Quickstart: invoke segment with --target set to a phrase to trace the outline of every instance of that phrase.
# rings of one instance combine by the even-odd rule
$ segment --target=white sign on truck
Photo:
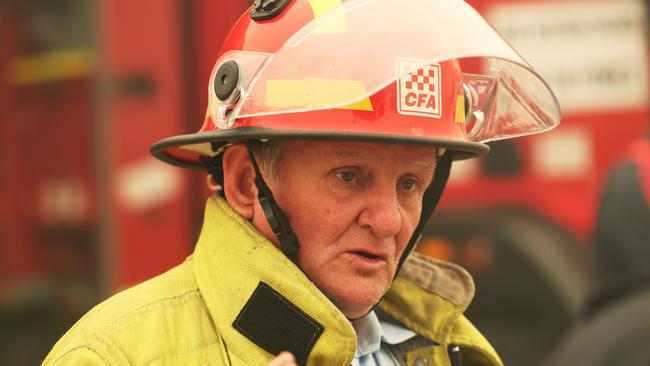
[[[488,20],[523,56],[545,78],[557,95],[564,112],[601,112],[607,110],[626,110],[643,108],[648,100],[648,77],[647,42],[645,30],[645,12],[641,2],[630,0],[582,0],[525,2],[495,4],[486,14]]]

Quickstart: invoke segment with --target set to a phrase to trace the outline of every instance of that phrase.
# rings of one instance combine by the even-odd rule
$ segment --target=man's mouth
[[[388,255],[378,250],[369,250],[365,248],[357,248],[347,252],[351,261],[349,264],[354,270],[366,273],[374,273],[379,271],[383,271],[387,268],[388,262]]]
[[[353,251],[352,253],[363,257],[366,258],[374,260],[383,260],[384,258],[383,256],[374,254],[368,252],[362,251]]]
[[[357,261],[370,265],[371,264],[377,265],[385,263],[387,261],[388,255],[378,250],[363,248],[357,248],[347,252],[357,258]]]

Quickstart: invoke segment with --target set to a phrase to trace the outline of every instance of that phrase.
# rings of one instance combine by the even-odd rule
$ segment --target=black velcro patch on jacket
[[[276,355],[283,351],[290,351],[295,357],[299,365],[304,365],[311,350],[323,331],[324,327],[264,282],[261,281],[233,323],[233,327],[257,345],[272,354]]]

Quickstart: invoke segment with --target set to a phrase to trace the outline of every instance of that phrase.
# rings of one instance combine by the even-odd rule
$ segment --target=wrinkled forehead
[[[369,142],[339,141],[306,141],[296,140],[294,141],[286,141],[282,143],[283,158],[300,157],[307,157],[324,161],[331,161],[345,159],[353,161],[374,161],[378,159],[394,158],[405,164],[414,164],[423,168],[434,168],[439,149],[434,147],[430,147]]]

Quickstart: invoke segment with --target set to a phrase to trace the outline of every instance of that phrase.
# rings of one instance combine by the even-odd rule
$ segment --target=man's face
[[[287,215],[301,246],[297,256],[297,264],[315,284],[348,318],[357,318],[367,313],[389,289],[400,258],[419,221],[424,191],[431,182],[435,167],[436,149],[371,143],[287,141],[283,146],[283,154],[278,166],[277,179],[269,179],[268,183],[278,203]],[[272,234],[264,233],[275,241]]]

